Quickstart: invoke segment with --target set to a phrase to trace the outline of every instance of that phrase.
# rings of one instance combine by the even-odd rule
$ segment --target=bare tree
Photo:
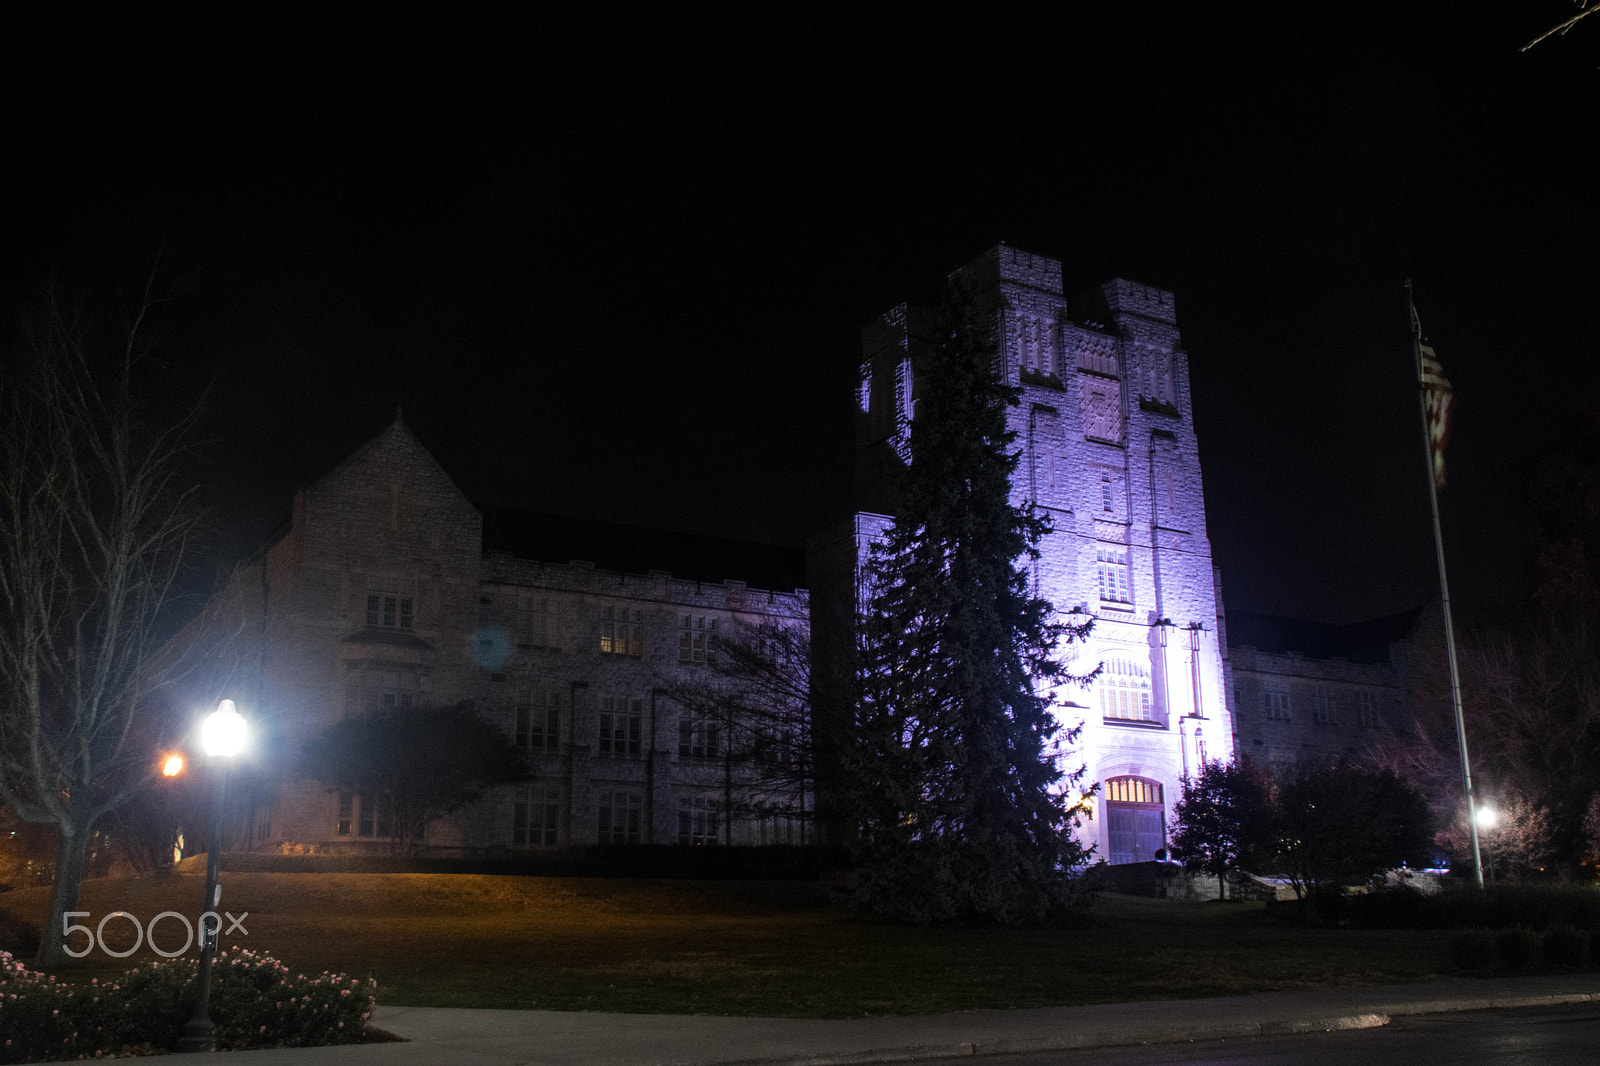
[[[1521,51],[1526,51],[1553,36],[1565,35],[1579,23],[1590,15],[1600,11],[1600,0],[1571,0],[1576,9],[1575,13],[1558,24],[1548,29],[1522,46]]]
[[[62,960],[62,915],[77,905],[86,847],[98,819],[128,801],[155,773],[155,750],[163,732],[156,697],[170,675],[172,658],[158,656],[180,566],[192,540],[194,491],[179,475],[186,425],[155,431],[139,420],[132,388],[141,325],[149,300],[123,329],[104,364],[94,358],[97,335],[81,315],[69,314],[51,299],[0,355],[0,800],[27,821],[53,824],[59,834],[54,884],[38,960],[44,966]]]
[[[1596,645],[1592,609],[1577,603],[1480,624],[1464,633],[1460,645],[1463,695],[1476,789],[1481,801],[1511,820],[1493,832],[1502,843],[1494,864],[1524,872],[1553,864],[1562,878],[1572,877],[1587,846],[1584,817],[1600,781],[1600,652]],[[1447,703],[1436,682],[1424,684],[1415,708],[1415,732],[1406,742],[1387,744],[1378,761],[1423,787],[1434,809],[1440,846],[1459,855],[1464,835],[1457,743]]]
[[[703,757],[716,767],[717,783],[721,791],[725,841],[731,844],[734,818],[784,818],[801,823],[803,836],[814,812],[814,757],[812,742],[810,633],[803,623],[763,622],[712,638],[706,671],[670,678],[665,686],[669,698],[686,713],[680,721],[679,752]]]

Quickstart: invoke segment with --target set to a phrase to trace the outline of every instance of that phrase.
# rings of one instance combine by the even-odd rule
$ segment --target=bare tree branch
[[[159,654],[176,581],[193,533],[195,489],[181,478],[188,423],[154,431],[137,418],[132,382],[148,300],[139,307],[111,359],[96,360],[96,337],[83,317],[50,298],[24,330],[22,341],[0,351],[0,799],[26,820],[55,824],[61,837],[50,921],[39,954],[45,965],[60,959],[59,914],[75,904],[85,845],[96,821],[128,800],[154,773],[154,749],[163,727],[153,702],[179,665],[171,654]]]

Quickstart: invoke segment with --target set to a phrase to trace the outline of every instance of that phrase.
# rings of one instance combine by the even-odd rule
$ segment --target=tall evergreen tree
[[[1011,478],[1018,462],[1005,415],[1021,394],[995,374],[989,324],[953,291],[942,317],[938,340],[918,363],[919,397],[910,432],[910,461],[901,479],[899,517],[868,565],[869,598],[860,633],[858,710],[846,757],[858,861],[849,887],[856,905],[915,921],[978,918],[1006,923],[1039,920],[1087,905],[1078,874],[1088,855],[1069,832],[1082,807],[1066,795],[1082,774],[1064,775],[1058,761],[1078,730],[1062,730],[1052,712],[1057,686],[1074,681],[1055,656],[1059,642],[1084,638],[1088,629],[1055,622],[1051,605],[1030,592],[1025,562],[1034,557],[1048,523],[1010,500]]]

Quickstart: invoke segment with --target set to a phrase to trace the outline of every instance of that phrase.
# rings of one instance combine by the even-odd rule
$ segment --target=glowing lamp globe
[[[244,747],[247,731],[245,720],[238,713],[232,699],[224,699],[219,704],[217,710],[207,716],[202,726],[201,737],[203,750],[210,756],[232,758]]]
[[[179,754],[173,754],[166,757],[162,764],[161,773],[167,777],[176,777],[184,771],[184,758]]]
[[[1497,814],[1490,806],[1480,806],[1476,812],[1476,821],[1479,828],[1483,830],[1493,829],[1497,822]]]

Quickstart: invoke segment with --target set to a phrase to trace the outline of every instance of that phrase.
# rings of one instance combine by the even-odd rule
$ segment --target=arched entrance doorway
[[[1105,781],[1104,801],[1109,837],[1109,864],[1122,864],[1155,860],[1155,851],[1165,848],[1163,790],[1159,782],[1136,776],[1121,776]]]

